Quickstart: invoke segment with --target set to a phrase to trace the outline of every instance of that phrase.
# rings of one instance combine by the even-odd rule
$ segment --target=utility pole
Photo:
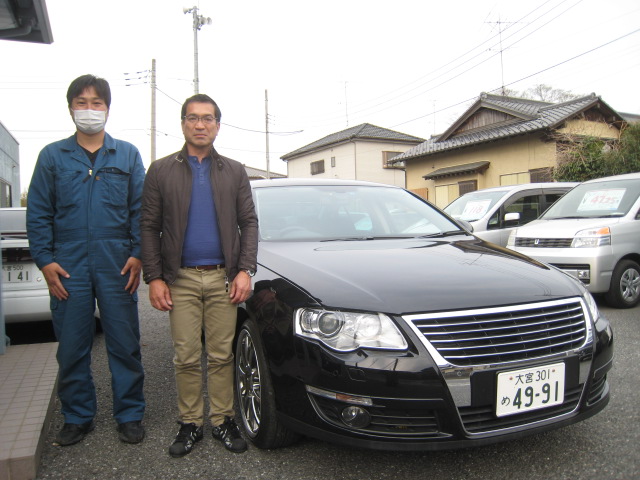
[[[269,142],[269,131],[268,108],[268,93],[266,88],[265,90],[265,123],[266,145],[266,171],[267,179],[270,179],[270,175]]]
[[[151,140],[150,161],[152,162],[156,160],[156,60],[152,58],[151,79]]]
[[[212,25],[212,19],[198,14],[198,7],[196,6],[189,8],[187,7],[183,8],[183,14],[192,13],[193,17],[194,45],[194,93],[197,94],[199,93],[198,58],[198,46],[197,33],[203,25]]]

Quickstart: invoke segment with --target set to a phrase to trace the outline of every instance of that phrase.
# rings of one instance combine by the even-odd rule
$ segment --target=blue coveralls
[[[142,420],[145,407],[143,388],[144,373],[141,359],[137,296],[124,290],[130,276],[119,274],[129,257],[141,258],[139,221],[143,183],[145,173],[140,154],[134,146],[105,134],[104,142],[93,165],[74,136],[48,145],[41,152],[34,170],[27,198],[27,225],[31,254],[39,269],[55,261],[71,276],[61,280],[70,297],[62,302],[51,295],[51,307],[54,329],[58,342],[59,383],[58,391],[65,423],[84,423],[92,420],[97,412],[96,397],[90,362],[95,326],[94,316],[96,300],[99,308],[110,368],[113,397],[113,415],[118,423]]]

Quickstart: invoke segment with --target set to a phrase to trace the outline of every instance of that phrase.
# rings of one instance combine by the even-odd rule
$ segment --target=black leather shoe
[[[124,442],[134,444],[140,443],[144,439],[145,433],[144,427],[140,421],[132,421],[118,424],[119,439]]]
[[[234,419],[230,417],[225,417],[224,423],[218,426],[214,426],[212,430],[213,439],[214,438],[221,441],[227,450],[236,453],[244,453],[247,449],[247,443],[241,435],[238,427],[236,424]]]
[[[68,446],[79,442],[85,438],[85,436],[95,428],[94,421],[79,424],[65,423],[62,428],[58,433],[53,444],[57,446]]]

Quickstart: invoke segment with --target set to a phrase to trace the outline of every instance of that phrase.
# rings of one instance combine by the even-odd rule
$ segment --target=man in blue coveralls
[[[143,388],[144,373],[141,360],[140,337],[136,292],[140,282],[141,262],[139,217],[145,171],[139,151],[131,144],[113,138],[104,131],[111,100],[110,86],[106,80],[90,75],[84,75],[72,81],[66,94],[69,108],[77,132],[69,138],[48,145],[40,153],[30,184],[27,205],[27,225],[31,254],[46,279],[50,293],[53,325],[59,345],[57,353],[59,368],[58,392],[65,424],[56,437],[56,445],[65,446],[79,442],[93,429],[97,406],[91,367],[91,352],[95,328],[94,312],[97,299],[111,373],[113,409],[120,440],[129,443],[141,443],[145,433],[142,423],[145,407]]]

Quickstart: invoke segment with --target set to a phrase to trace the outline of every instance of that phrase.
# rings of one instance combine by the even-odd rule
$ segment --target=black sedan
[[[434,206],[402,188],[364,182],[300,179],[252,181],[253,193],[260,224],[259,265],[252,296],[239,311],[239,332],[236,347],[236,392],[240,416],[247,436],[260,448],[286,447],[302,435],[350,446],[379,449],[422,450],[467,447],[510,440],[581,421],[604,409],[610,397],[606,374],[613,364],[613,339],[610,324],[600,313],[592,297],[579,282],[554,268],[479,239]]]

